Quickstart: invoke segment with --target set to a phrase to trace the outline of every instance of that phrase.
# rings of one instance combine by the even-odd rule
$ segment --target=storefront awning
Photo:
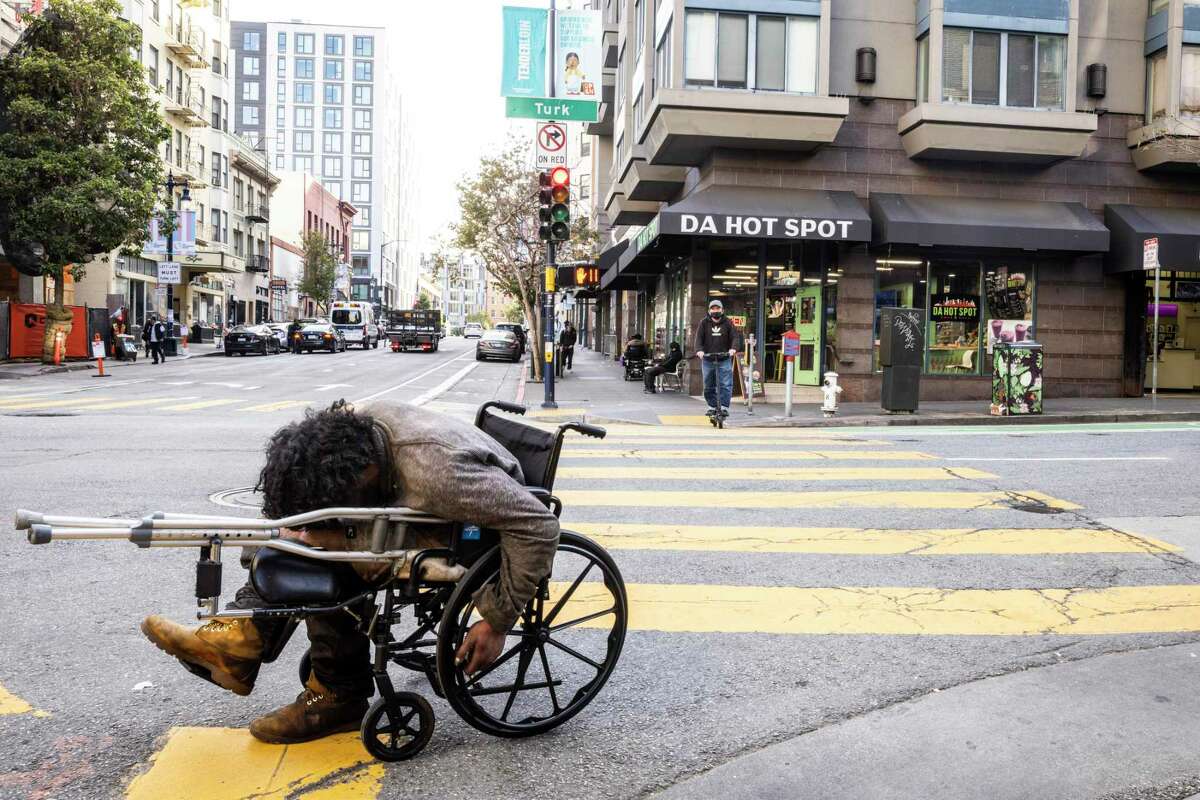
[[[1143,270],[1143,250],[1145,239],[1158,238],[1158,261],[1163,270],[1200,271],[1200,209],[1161,208],[1116,204],[1105,206],[1105,222],[1112,234],[1112,245],[1106,257],[1105,272],[1119,273]]]
[[[871,217],[874,227],[873,244],[898,244],[928,246],[1003,248],[1030,251],[1103,252],[1109,250],[1109,230],[1080,203],[921,196],[877,193],[870,196]]]
[[[598,265],[601,275],[600,290],[614,290],[626,287],[612,285],[619,275],[618,264],[620,256],[625,252],[629,244],[628,240],[624,240],[603,251],[599,256]]]

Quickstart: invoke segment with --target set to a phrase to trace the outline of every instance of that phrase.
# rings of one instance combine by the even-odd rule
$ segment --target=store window
[[[930,263],[928,285],[927,373],[932,374],[980,375],[980,323],[981,301],[979,262],[974,260],[959,261],[939,259]]]
[[[1200,117],[1200,47],[1184,47],[1182,53],[1181,92],[1179,113],[1181,117]]]
[[[943,102],[1056,110],[1064,109],[1064,88],[1066,41],[1065,36],[1044,34],[1025,34],[952,28],[944,30],[943,71]]]
[[[985,355],[990,356],[995,342],[1014,343],[1035,340],[1034,329],[1035,265],[1029,262],[1015,261],[997,261],[984,264],[985,322],[983,333],[985,341]],[[990,373],[990,358],[985,358],[982,372]]]
[[[924,309],[926,305],[926,263],[923,259],[892,257],[876,259],[875,271],[876,277],[874,324],[874,336],[875,352],[873,364],[876,371],[880,370],[879,349],[881,309],[886,308],[905,308]]]
[[[688,86],[731,88],[813,94],[817,91],[819,20],[809,17],[777,16],[689,10],[685,19],[684,79]],[[750,58],[752,42],[754,57]]]

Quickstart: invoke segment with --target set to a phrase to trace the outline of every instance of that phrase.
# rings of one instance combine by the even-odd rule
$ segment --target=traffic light
[[[545,241],[564,241],[570,239],[570,211],[569,207],[570,193],[570,173],[566,167],[558,167],[539,175],[539,237]]]

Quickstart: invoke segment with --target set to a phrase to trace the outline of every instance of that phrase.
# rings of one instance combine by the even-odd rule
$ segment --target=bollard
[[[94,336],[92,346],[93,356],[97,358],[98,364],[98,373],[92,377],[108,377],[104,370],[104,348],[100,334],[96,333]]]

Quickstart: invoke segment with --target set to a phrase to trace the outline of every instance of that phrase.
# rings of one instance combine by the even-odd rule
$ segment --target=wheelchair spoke
[[[517,675],[510,694],[500,718],[502,722],[506,722],[509,713],[516,698],[518,693],[522,688],[527,670],[532,658],[532,652],[531,648],[526,647],[522,649],[520,657],[518,661],[518,668]]]
[[[573,649],[553,639],[547,639],[546,643],[551,645],[588,664],[598,671],[603,670],[603,665],[593,660]]]
[[[551,675],[548,659],[545,652],[544,645],[539,643],[538,650],[546,680],[546,686],[549,690],[553,708],[555,714],[557,714],[562,710],[558,702],[555,688],[556,683]]]
[[[550,627],[549,631],[553,632],[576,625],[610,614],[615,614],[616,605],[607,609],[593,613],[577,619]]]
[[[469,693],[471,697],[481,697],[502,694],[513,691],[528,691],[536,689],[552,688],[555,686],[561,686],[563,681],[555,681],[552,683],[547,682],[527,683],[523,684],[518,687],[514,683],[496,687],[472,689]]]
[[[564,595],[559,600],[554,607],[548,617],[543,620],[546,625],[551,625],[558,614],[566,604],[582,582],[590,572],[596,562],[592,559],[585,570],[578,576]]]

